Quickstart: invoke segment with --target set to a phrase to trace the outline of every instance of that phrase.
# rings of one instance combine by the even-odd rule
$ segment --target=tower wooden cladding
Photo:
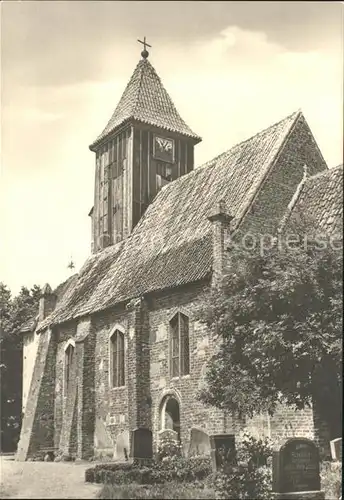
[[[153,126],[132,122],[103,140],[94,150],[96,155],[94,208],[91,213],[92,219],[92,249],[94,253],[127,237],[138,222],[157,193],[163,186],[190,172],[194,167],[194,151],[195,139],[178,134]]]

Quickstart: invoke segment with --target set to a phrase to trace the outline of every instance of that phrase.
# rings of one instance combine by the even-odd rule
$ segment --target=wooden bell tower
[[[190,172],[194,167],[194,147],[201,139],[186,124],[181,118],[155,70],[148,60],[148,52],[146,47],[150,47],[144,38],[144,49],[141,53],[142,58],[139,62],[110,120],[104,130],[90,148],[96,155],[94,206],[90,213],[92,220],[92,251],[96,252],[110,245],[115,244],[128,237],[159,190],[165,185]]]

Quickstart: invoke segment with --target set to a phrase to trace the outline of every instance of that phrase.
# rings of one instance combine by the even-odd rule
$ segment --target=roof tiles
[[[211,209],[220,199],[224,199],[228,210],[234,218],[234,224],[238,224],[245,213],[252,199],[265,177],[293,126],[302,114],[298,112],[241,143],[201,167],[165,186],[158,194],[147,210],[129,238],[90,257],[86,262],[74,284],[68,290],[51,316],[41,325],[40,329],[51,323],[60,323],[107,308],[140,295],[204,279],[211,273],[212,263],[212,227],[207,217]]]
[[[146,58],[139,61],[139,62],[113,114],[108,123],[102,132],[90,147],[94,147],[105,137],[119,127],[130,120],[138,121],[144,123],[193,138],[197,142],[201,141],[201,138],[191,130],[179,114],[171,98],[165,89],[160,78],[151,64]]]
[[[329,235],[337,235],[342,237],[343,227],[343,164],[330,169],[308,178],[305,182],[298,198],[293,208],[291,217],[295,216],[299,211],[306,217],[314,222],[314,228]]]

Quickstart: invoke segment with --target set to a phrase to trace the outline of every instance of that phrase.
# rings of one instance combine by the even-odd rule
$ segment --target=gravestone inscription
[[[279,493],[288,493],[301,492],[320,491],[319,451],[314,442],[308,439],[300,438],[292,438],[287,440],[273,452],[273,491]]]
[[[150,429],[146,428],[138,428],[133,430],[131,436],[131,457],[134,459],[151,459],[153,455],[152,438],[152,433]]]

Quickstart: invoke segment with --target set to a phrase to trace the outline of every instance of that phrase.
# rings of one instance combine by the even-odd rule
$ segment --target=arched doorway
[[[167,395],[162,401],[160,413],[160,431],[169,430],[176,432],[179,441],[180,439],[180,409],[178,401],[174,395]]]

